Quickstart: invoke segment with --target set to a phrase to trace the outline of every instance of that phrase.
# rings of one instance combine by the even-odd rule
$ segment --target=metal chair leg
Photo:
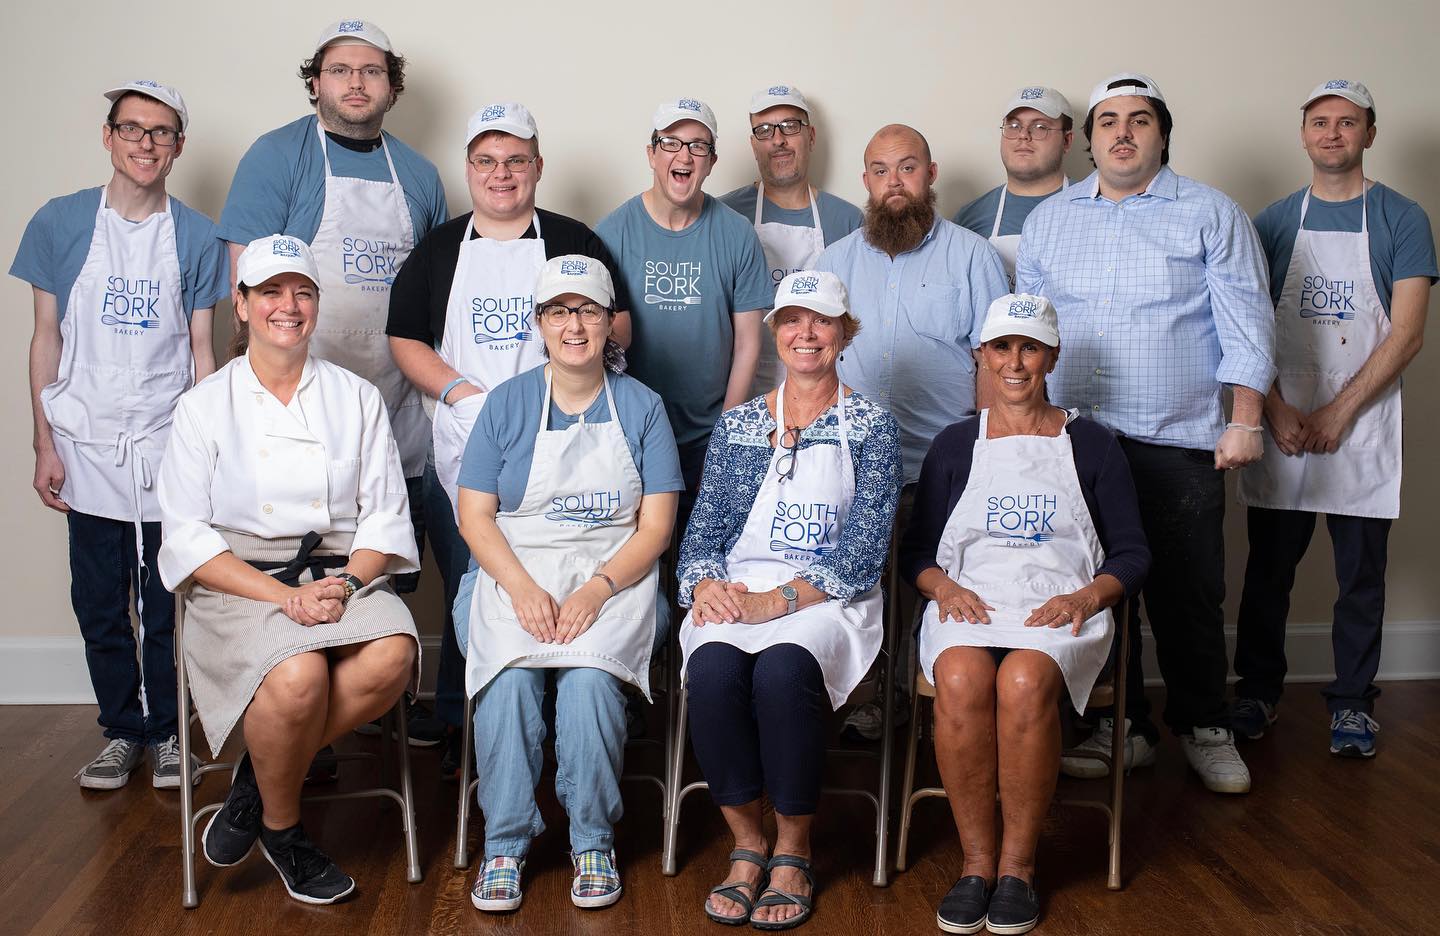
[[[898,563],[892,563],[890,578],[891,590],[891,606],[882,651],[886,657],[881,674],[881,689],[882,731],[877,802],[876,845],[872,885],[881,887],[888,886],[888,855],[891,785],[891,763],[894,741],[894,694],[897,650],[899,639],[899,588]]]
[[[457,809],[456,846],[453,862],[455,868],[460,869],[467,868],[469,864],[468,849],[468,822],[471,792],[474,785],[470,778],[470,765],[473,759],[472,742],[472,728],[475,702],[473,698],[467,698],[464,709],[463,722],[460,728],[462,735],[462,753],[458,786],[459,790]]]
[[[194,809],[190,725],[190,706],[188,677],[183,656],[183,641],[184,593],[175,595],[175,620],[173,637],[177,680],[177,720],[181,765],[182,877],[182,906],[188,909],[198,906],[194,861],[195,853]]]
[[[1111,782],[1109,820],[1109,855],[1107,879],[1107,888],[1111,890],[1122,889],[1121,858],[1123,791],[1126,769],[1124,754],[1127,694],[1129,635],[1127,602],[1122,602],[1119,607],[1121,613],[1119,651],[1115,673],[1113,733],[1112,740]]]
[[[667,767],[666,792],[669,800],[665,810],[664,831],[662,842],[662,873],[668,876],[677,875],[677,844],[679,816],[682,793],[681,787],[686,735],[686,726],[688,702],[683,681],[677,677],[676,700],[674,706],[676,716],[670,728],[672,740],[669,749],[669,760]]]
[[[403,692],[394,709],[394,718],[398,728],[398,755],[402,805],[402,826],[405,840],[407,863],[407,881],[412,884],[422,881],[422,874],[419,863],[417,833],[414,808],[413,787],[410,768],[408,724],[408,701]]]
[[[921,733],[920,716],[920,693],[912,691],[910,729],[901,793],[901,806],[896,861],[896,870],[903,873],[908,867],[908,846],[909,832],[914,803],[913,795],[918,748]]]

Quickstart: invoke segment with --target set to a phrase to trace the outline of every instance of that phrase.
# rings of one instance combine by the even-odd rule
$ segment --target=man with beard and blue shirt
[[[1015,260],[1024,223],[1033,209],[1044,200],[1069,185],[1063,169],[1063,161],[1073,142],[1073,112],[1067,99],[1055,89],[1042,86],[1032,86],[1018,89],[1007,104],[1001,126],[1000,154],[1007,181],[964,206],[953,219],[955,223],[987,238],[1000,254],[1013,290]]]
[[[788,273],[811,268],[825,248],[859,227],[863,218],[858,207],[830,193],[818,190],[810,182],[810,160],[817,140],[810,105],[799,89],[789,85],[772,85],[753,94],[750,104],[750,143],[761,181],[737,189],[720,197],[722,202],[752,222],[764,250],[772,284],[776,286]],[[750,395],[764,394],[778,385],[781,375],[772,334],[761,328],[761,345]]]
[[[439,173],[425,157],[382,130],[383,120],[404,89],[405,59],[394,51],[389,37],[372,21],[344,19],[325,27],[299,72],[315,111],[262,136],[250,147],[238,166],[220,220],[220,237],[229,243],[232,266],[248,242],[267,235],[284,234],[309,242],[319,268],[326,308],[310,344],[314,355],[347,368],[380,388],[400,451],[418,540],[424,536],[423,487],[431,425],[419,395],[393,361],[385,332],[391,285],[409,253],[424,235],[449,217]],[[410,743],[429,747],[443,740],[443,726],[420,705],[411,706]],[[458,649],[441,651],[442,689],[460,679]],[[397,577],[396,591],[414,591],[417,574]],[[454,725],[460,721],[459,704],[451,705]]]
[[[1335,679],[1322,689],[1330,714],[1331,754],[1373,758],[1378,724],[1373,717],[1384,605],[1388,533],[1401,505],[1401,374],[1421,348],[1431,286],[1438,276],[1430,219],[1418,204],[1365,177],[1362,159],[1376,137],[1374,97],[1362,83],[1338,78],[1316,86],[1302,106],[1301,141],[1312,164],[1312,184],[1267,207],[1255,220],[1270,268],[1279,374],[1264,403],[1269,444],[1262,460],[1242,473],[1238,496],[1248,507],[1249,557],[1237,624],[1235,730],[1243,737],[1258,739],[1275,719],[1286,670],[1285,629],[1296,568],[1308,548],[1318,513],[1326,513],[1339,591],[1332,624]]]

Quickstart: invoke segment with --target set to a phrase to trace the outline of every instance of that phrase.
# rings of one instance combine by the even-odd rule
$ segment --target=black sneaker
[[[461,770],[461,764],[463,739],[460,728],[448,727],[446,733],[445,744],[440,762],[439,771],[442,780],[448,782],[458,782]]]
[[[444,741],[447,727],[433,712],[428,706],[417,700],[411,700],[407,706],[407,730],[408,744],[412,747],[428,748],[437,746]],[[378,736],[381,732],[381,719],[376,720],[358,726],[354,729],[355,733],[368,736]]]
[[[1037,925],[1039,914],[1038,896],[1032,886],[1019,878],[1007,875],[999,878],[989,904],[985,925],[990,933],[1005,936],[1027,933]]]
[[[290,896],[299,901],[312,904],[331,904],[349,895],[355,888],[355,881],[339,869],[332,860],[316,847],[305,834],[302,825],[298,824],[287,829],[280,830],[263,829],[260,836],[260,851],[278,872]]]
[[[976,875],[963,877],[954,884],[941,901],[937,915],[937,925],[945,933],[974,934],[985,928],[990,889],[983,877]]]
[[[260,833],[261,825],[262,802],[249,756],[247,751],[242,756],[233,773],[231,786],[221,809],[212,816],[204,830],[202,850],[207,862],[218,867],[228,867],[239,863],[249,856]]]

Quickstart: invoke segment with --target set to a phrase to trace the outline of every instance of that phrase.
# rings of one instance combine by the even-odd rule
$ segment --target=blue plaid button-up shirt
[[[1224,429],[1221,384],[1240,385],[1266,394],[1274,378],[1274,314],[1268,291],[1265,260],[1255,229],[1240,207],[1219,191],[1163,167],[1144,192],[1115,202],[1100,195],[1098,172],[1039,205],[1025,222],[1017,261],[1017,291],[1047,296],[1058,311],[1062,353],[1048,384],[1053,403],[1076,408],[1120,434],[1153,444],[1212,450]]]

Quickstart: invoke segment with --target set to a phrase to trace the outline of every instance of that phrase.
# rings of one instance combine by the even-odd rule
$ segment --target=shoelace
[[[1244,769],[1244,763],[1233,743],[1233,737],[1228,738],[1219,738],[1209,743],[1197,744],[1212,764]],[[1201,729],[1196,729],[1197,735]]]
[[[179,764],[180,758],[178,739],[171,738],[155,746],[157,766],[162,768]]]
[[[133,744],[123,739],[112,739],[98,757],[92,762],[91,766],[106,767],[122,767],[129,756]]]
[[[236,776],[232,790],[240,787],[236,796],[227,801],[225,812],[228,822],[237,828],[247,828],[258,827],[261,809],[263,804],[252,774],[247,777]]]
[[[1332,722],[1331,729],[1361,733],[1367,728],[1373,733],[1379,729],[1378,723],[1369,714],[1355,710],[1348,710],[1336,716]]]

